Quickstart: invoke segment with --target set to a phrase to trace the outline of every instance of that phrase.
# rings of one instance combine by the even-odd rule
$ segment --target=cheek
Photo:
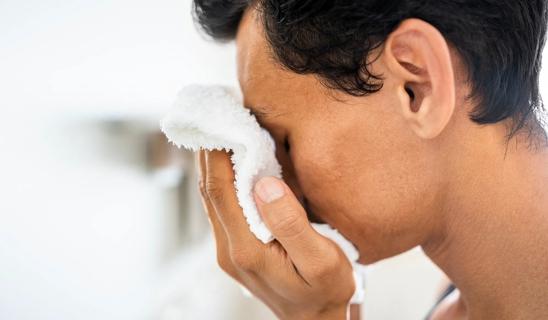
[[[311,130],[308,136],[298,140],[307,142],[295,146],[296,153],[293,157],[295,171],[303,192],[309,200],[312,209],[323,219],[341,232],[371,256],[389,256],[408,249],[418,244],[428,228],[429,217],[435,207],[437,184],[436,177],[439,170],[435,160],[426,156],[431,153],[423,145],[389,125],[379,126],[383,119],[345,121],[335,129]]]
[[[352,147],[350,141],[342,139],[338,131],[326,129],[325,124],[322,131],[311,130],[307,137],[302,137],[297,141],[307,141],[295,145],[292,160],[299,184],[311,207],[316,214],[336,228],[341,222],[353,218],[346,213],[361,205],[348,195],[348,190],[356,188],[355,171],[357,169],[358,155]]]
[[[350,201],[359,209],[350,213],[352,217],[350,224],[341,227],[341,231],[346,227],[351,235],[353,242],[359,246],[362,256],[372,262],[381,259],[396,255],[423,243],[428,238],[435,226],[438,206],[441,201],[441,183],[439,176],[440,169],[435,159],[431,158],[416,150],[402,151],[386,149],[383,157],[364,157],[363,164],[367,166],[353,178],[344,179],[352,189],[346,189],[345,193],[352,194],[355,200]]]

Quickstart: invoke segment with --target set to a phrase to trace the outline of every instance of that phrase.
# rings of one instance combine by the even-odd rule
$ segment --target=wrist
[[[344,306],[342,306],[337,308],[331,309],[321,313],[318,317],[315,317],[315,319],[322,320],[349,320],[349,311],[348,307]]]
[[[335,307],[323,310],[318,312],[313,313],[296,313],[288,317],[283,317],[280,319],[289,320],[347,320],[351,319],[350,316],[350,311],[348,306],[341,306],[339,307]]]

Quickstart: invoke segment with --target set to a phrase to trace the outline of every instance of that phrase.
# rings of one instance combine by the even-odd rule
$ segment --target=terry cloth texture
[[[275,143],[269,133],[258,124],[254,116],[242,104],[239,91],[228,87],[192,85],[183,88],[179,93],[173,107],[161,121],[161,128],[168,140],[177,146],[182,147],[195,151],[202,149],[232,151],[231,159],[235,174],[235,187],[238,200],[251,231],[254,235],[264,243],[272,241],[273,237],[258,213],[252,194],[253,187],[260,178],[266,176],[282,177],[281,167],[275,155]],[[359,269],[364,267],[357,264],[358,252],[353,245],[334,229],[327,225],[312,224],[314,228],[320,233],[336,242],[343,250],[353,265],[356,284],[356,291],[351,303],[360,303],[363,299],[363,274]]]

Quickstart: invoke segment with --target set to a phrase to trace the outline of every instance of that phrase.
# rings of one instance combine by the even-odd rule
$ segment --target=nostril
[[[288,138],[286,137],[284,140],[284,148],[287,154],[288,153],[289,153],[290,150],[290,146]]]
[[[308,220],[313,223],[326,223],[314,213],[310,207],[308,200],[304,197],[303,197],[301,201],[302,204],[304,209],[307,215]]]

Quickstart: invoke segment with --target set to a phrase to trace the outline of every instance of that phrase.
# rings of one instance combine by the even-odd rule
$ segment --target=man
[[[261,214],[277,240],[264,246],[249,232],[235,197],[233,175],[228,155],[223,152],[200,153],[202,196],[214,230],[220,267],[266,303],[280,319],[345,319],[347,304],[354,289],[349,265],[336,245],[310,228],[309,219],[316,219],[333,225],[359,249],[361,263],[369,264],[419,246],[448,276],[458,289],[436,307],[430,319],[544,319],[548,317],[548,143],[537,113],[542,109],[538,80],[548,15],[545,0],[400,0],[327,1],[265,0],[254,1],[194,0],[196,19],[206,32],[218,40],[236,40],[238,76],[245,104],[277,141],[277,156],[284,170],[284,181],[267,176],[255,185],[255,197]]]

